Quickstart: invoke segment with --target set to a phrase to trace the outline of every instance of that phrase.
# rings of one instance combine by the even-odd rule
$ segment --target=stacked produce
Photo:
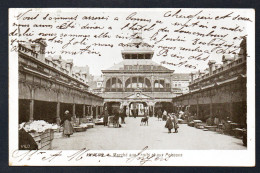
[[[20,127],[22,127],[26,130],[24,131],[31,132],[43,132],[48,129],[53,129],[55,130],[59,128],[60,127],[56,124],[50,124],[42,120],[38,120],[36,121],[35,121],[28,123],[25,124],[25,123],[22,123],[21,122]],[[24,127],[24,124],[26,125]]]
[[[80,124],[79,127],[86,128],[87,127],[87,123],[82,123],[84,124]]]

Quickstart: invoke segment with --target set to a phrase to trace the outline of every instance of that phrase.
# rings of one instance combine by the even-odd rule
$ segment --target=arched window
[[[131,77],[127,79],[125,83],[125,88],[151,88],[151,83],[149,79],[144,77]]]
[[[106,88],[110,88],[108,89],[115,88],[122,88],[123,86],[122,82],[119,78],[113,77],[109,79],[108,79],[106,83]]]

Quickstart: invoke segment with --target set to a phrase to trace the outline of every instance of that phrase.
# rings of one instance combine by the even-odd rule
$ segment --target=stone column
[[[98,106],[96,106],[96,119],[98,116]]]
[[[75,118],[75,112],[76,106],[77,105],[73,104],[73,115]]]
[[[87,117],[86,116],[85,109],[85,104],[83,104],[83,118]]]
[[[34,117],[34,101],[32,98],[30,101],[30,113],[29,120],[30,122],[33,121]]]
[[[90,106],[87,106],[87,115],[90,116]]]
[[[230,113],[230,120],[233,121],[233,94],[232,87],[230,84],[230,91],[229,89],[230,97],[230,101],[229,105]]]
[[[212,103],[213,105],[212,100],[212,91],[210,91],[210,103],[209,107],[210,117],[213,117],[213,106]]]
[[[93,116],[93,109],[92,111],[93,106],[91,104],[90,109],[90,116]]]
[[[32,87],[31,92],[30,107],[30,111],[29,120],[30,122],[34,120],[34,93],[35,91]]]
[[[199,115],[199,106],[198,99],[199,99],[197,95],[197,102],[196,106],[197,114],[197,118]]]
[[[213,112],[212,99],[209,100],[211,100],[210,107],[210,117],[213,117]]]
[[[154,76],[152,74],[151,81],[152,93],[154,90]]]
[[[234,121],[233,118],[234,120],[233,113],[233,104],[232,100],[229,104],[230,114],[230,120],[233,121]]]
[[[58,100],[57,104],[56,113],[56,122],[59,126],[60,124],[60,120],[61,122],[60,115],[60,103]]]

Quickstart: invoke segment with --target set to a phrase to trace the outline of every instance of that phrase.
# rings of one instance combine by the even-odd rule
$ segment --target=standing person
[[[38,146],[34,139],[33,138],[29,133],[25,131],[24,127],[25,127],[27,123],[24,124],[24,125],[20,127],[19,132],[19,150],[38,150]]]
[[[121,119],[121,124],[123,124],[123,119],[124,119],[123,115],[123,111],[122,107],[119,111],[119,115]]]
[[[137,112],[138,111],[135,107],[134,112],[134,118],[136,118]]]
[[[122,120],[121,124],[125,124],[126,111],[123,109],[122,110],[122,115],[121,119],[122,117],[121,121]]]
[[[104,124],[104,126],[107,126],[108,122],[108,116],[109,116],[108,112],[107,107],[105,107],[104,116],[104,120],[103,118]]]
[[[119,127],[119,111],[120,110],[116,109],[114,111],[114,127]]]
[[[134,109],[131,109],[131,113],[134,118]]]
[[[136,109],[136,117],[138,117],[139,111],[140,110]]]
[[[165,121],[167,120],[167,112],[168,111],[164,110],[162,120]]]
[[[70,115],[68,110],[66,110],[64,116],[63,120],[62,120],[61,124],[63,124],[63,129],[64,127],[63,132],[63,134],[68,137],[70,137],[70,135],[72,135],[74,130],[73,129],[71,122],[71,115]]]
[[[167,129],[168,127],[168,133],[171,133],[171,129],[173,129],[173,124],[172,120],[170,116],[168,116],[165,126]]]
[[[175,132],[176,133],[178,133],[178,127],[179,129],[178,123],[178,119],[176,115],[174,113],[173,116],[173,121]]]
[[[162,112],[160,108],[157,113],[158,117],[158,122],[160,119],[161,117],[162,119]]]

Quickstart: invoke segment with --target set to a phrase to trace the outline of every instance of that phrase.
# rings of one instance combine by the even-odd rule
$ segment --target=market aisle
[[[190,127],[185,124],[180,124],[179,133],[174,133],[168,134],[166,128],[164,128],[165,122],[163,121],[159,121],[155,118],[149,118],[149,126],[140,126],[140,122],[141,118],[135,118],[130,117],[125,119],[127,124],[123,124],[121,128],[110,128],[98,125],[91,129],[89,129],[85,132],[81,132],[75,133],[69,138],[61,138],[53,140],[53,150],[78,150],[84,148],[94,150],[138,150],[142,149],[146,146],[148,146],[148,149],[166,149],[199,150],[206,150],[211,149],[222,150],[236,150],[247,149],[243,145],[241,140],[230,136],[224,135],[219,134],[215,132],[205,131],[191,127]]]

